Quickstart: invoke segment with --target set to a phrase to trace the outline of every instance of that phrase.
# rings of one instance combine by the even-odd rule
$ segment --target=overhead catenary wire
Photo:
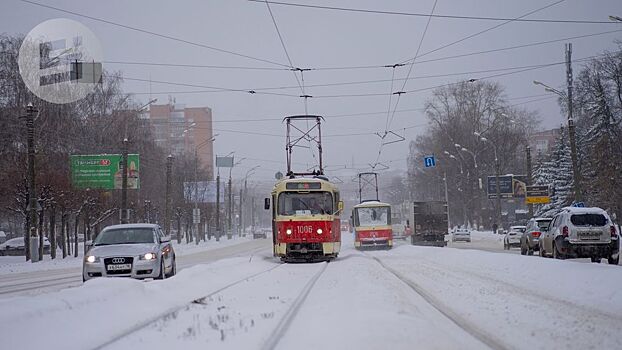
[[[197,47],[206,49],[239,57],[283,67],[288,67],[287,65],[274,61],[244,54],[233,51],[212,46],[165,34],[159,33],[153,31],[116,22],[73,11],[29,0],[20,0],[21,2],[65,13],[84,18],[103,23],[150,35],[173,41],[179,42]]]
[[[412,12],[377,10],[346,7],[328,6],[324,6],[312,4],[304,4],[269,0],[270,4],[294,7],[337,11],[370,14],[392,15],[418,17],[426,17],[430,16],[429,14]],[[569,24],[616,24],[615,22],[607,21],[576,19],[513,19],[517,22],[534,23]],[[511,20],[511,17],[496,17],[474,16],[439,14],[435,14],[431,17],[442,19],[474,20],[481,21],[504,21]],[[263,3],[265,0],[247,0],[251,2],[258,2]]]

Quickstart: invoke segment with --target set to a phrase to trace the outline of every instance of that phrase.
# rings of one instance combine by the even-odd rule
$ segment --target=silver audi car
[[[83,281],[98,277],[128,277],[140,279],[148,278],[163,279],[167,277],[171,277],[176,274],[176,264],[175,253],[169,237],[165,236],[159,225],[155,224],[125,224],[109,226],[103,229],[92,242],[87,242],[90,247],[85,255],[83,265]]]

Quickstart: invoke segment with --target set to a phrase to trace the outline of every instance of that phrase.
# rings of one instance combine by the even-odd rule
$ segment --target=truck
[[[415,245],[436,246],[441,247],[446,246],[445,236],[448,232],[448,217],[447,202],[443,201],[415,201],[413,204],[410,222],[412,226],[411,244]]]

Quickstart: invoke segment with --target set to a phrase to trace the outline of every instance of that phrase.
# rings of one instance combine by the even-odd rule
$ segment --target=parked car
[[[18,237],[16,238],[10,239],[0,245],[0,255],[25,255],[24,242],[24,237]],[[47,237],[44,237],[44,242],[43,246],[44,250],[44,254],[49,254],[51,249],[51,245]]]
[[[504,239],[504,250],[508,250],[513,247],[520,247],[521,241],[521,237],[523,233],[526,229],[526,226],[511,226],[507,233],[505,234]]]
[[[610,264],[619,264],[619,235],[615,226],[604,209],[594,207],[590,208],[566,207],[555,215],[548,231],[544,232],[539,241],[540,256],[550,256],[557,259],[576,258],[591,258],[592,262],[600,263],[602,258],[606,258]]]
[[[266,239],[271,231],[271,229],[269,228],[256,228],[253,232],[253,239],[261,238]]]
[[[533,218],[529,220],[526,226],[526,229],[521,238],[521,255],[533,255],[534,249],[536,252],[539,248],[539,240],[542,233],[548,231],[549,225],[553,218]]]
[[[460,241],[465,242],[471,242],[471,234],[469,229],[463,228],[458,228],[453,232],[452,237],[452,242],[456,242]]]
[[[87,242],[88,249],[83,262],[83,281],[96,277],[130,277],[139,279],[150,278],[162,279],[174,276],[176,272],[176,259],[174,250],[169,237],[165,235],[158,224],[124,224],[109,226],[103,229],[93,242]]]

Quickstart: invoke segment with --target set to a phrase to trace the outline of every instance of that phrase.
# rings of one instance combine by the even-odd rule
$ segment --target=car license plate
[[[108,265],[107,268],[108,271],[125,270],[131,270],[131,264],[115,264],[113,265]]]
[[[596,240],[600,239],[601,233],[602,232],[579,232],[579,237],[580,239],[589,240]]]

